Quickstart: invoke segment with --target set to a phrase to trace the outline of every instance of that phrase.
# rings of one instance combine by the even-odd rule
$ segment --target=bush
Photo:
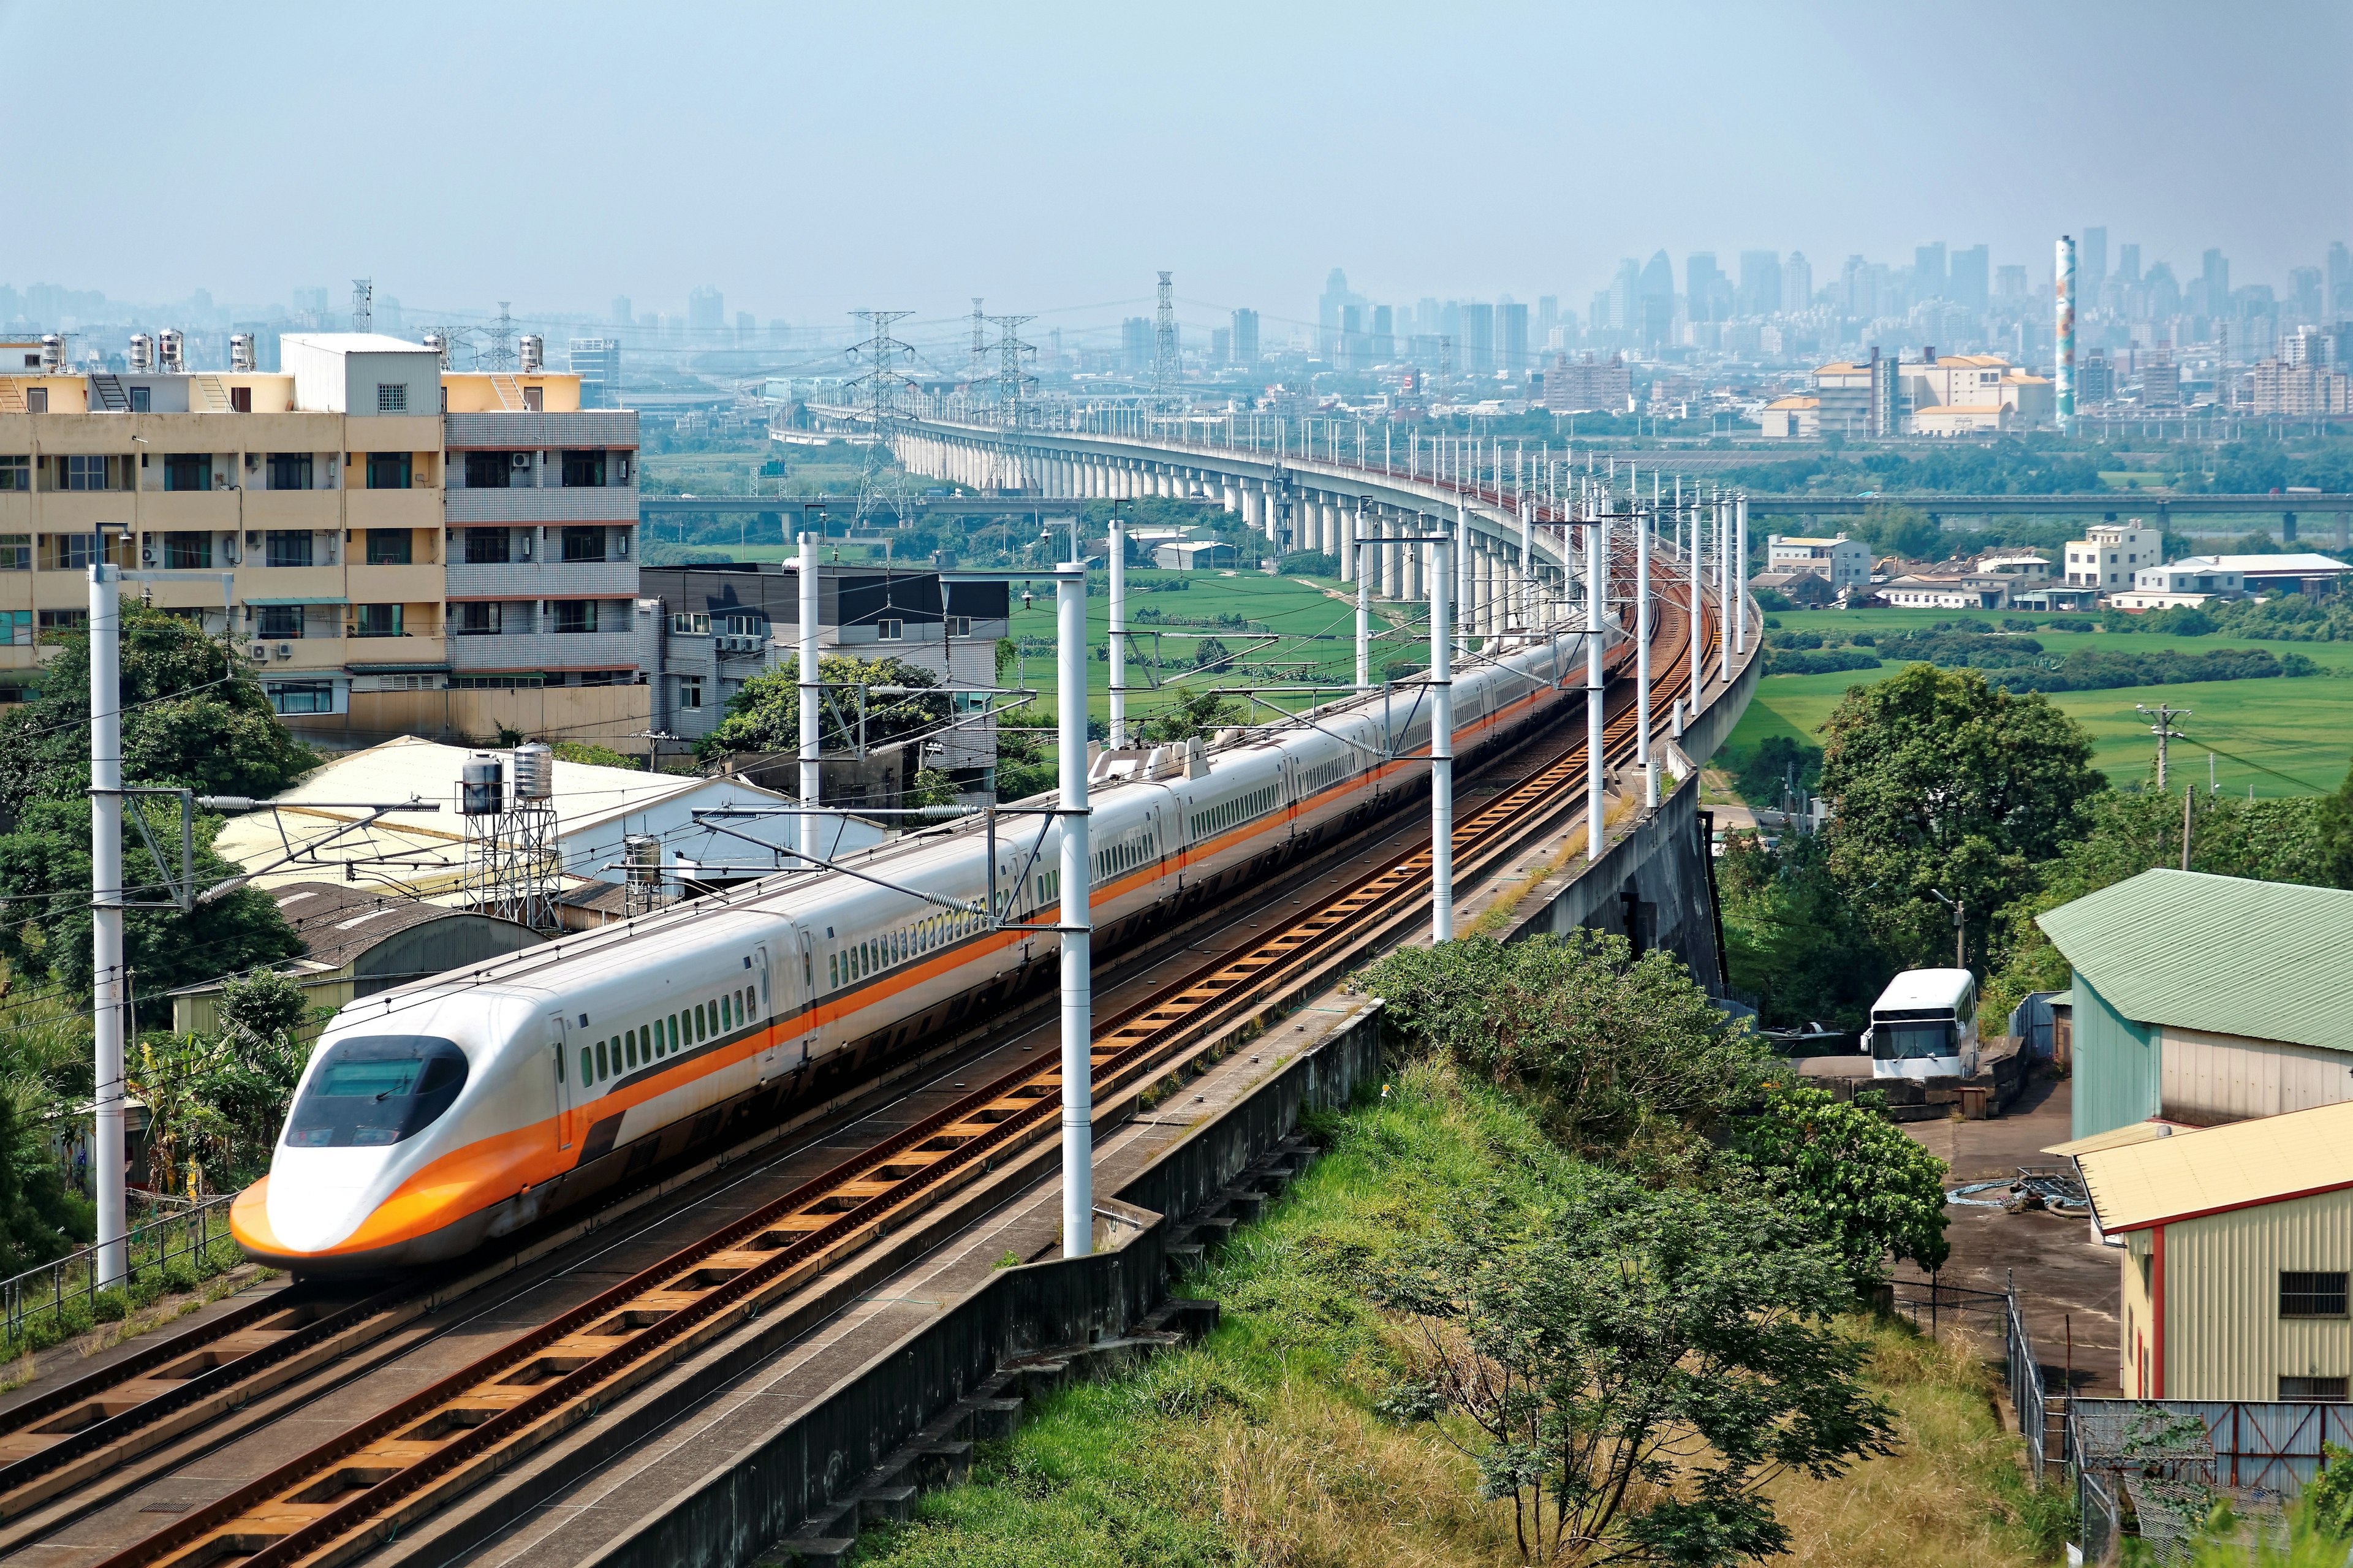
[[[1816,675],[1881,668],[1883,661],[1871,654],[1847,649],[1836,649],[1815,652],[1767,649],[1767,673],[1772,675]]]
[[[116,1287],[97,1292],[89,1308],[89,1315],[94,1322],[119,1322],[127,1316],[132,1306],[131,1296],[123,1288]]]
[[[1280,569],[1284,575],[1336,578],[1341,574],[1338,559],[1330,553],[1306,551],[1295,551],[1285,553],[1281,559]]]
[[[2290,678],[2304,678],[2320,673],[2320,666],[2313,659],[2297,652],[2288,651],[2276,656],[2281,676]]]

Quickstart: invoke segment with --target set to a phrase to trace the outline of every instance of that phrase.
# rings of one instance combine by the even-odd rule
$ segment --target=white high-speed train
[[[269,1174],[233,1205],[232,1230],[248,1255],[303,1275],[380,1272],[450,1258],[591,1195],[664,1157],[780,1113],[788,1102],[839,1092],[863,1072],[1055,976],[1058,942],[1051,934],[1013,931],[858,876],[797,872],[349,1003],[325,1029],[302,1075]],[[1093,923],[1108,952],[1425,792],[1430,714],[1424,688],[1403,686],[1319,712],[1314,725],[1250,732],[1219,746],[1105,753],[1091,784]],[[1582,642],[1566,637],[1503,646],[1454,674],[1456,755],[1472,759],[1583,697]],[[881,881],[985,905],[992,886],[982,825],[971,820],[886,843],[853,863]],[[994,884],[1008,920],[1050,916],[1060,900],[1056,818],[1000,817]]]

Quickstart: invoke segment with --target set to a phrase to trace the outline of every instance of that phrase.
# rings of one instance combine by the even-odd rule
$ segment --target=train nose
[[[281,1247],[297,1254],[322,1254],[350,1237],[369,1215],[385,1163],[381,1156],[353,1150],[301,1151],[280,1149],[274,1163],[265,1202],[269,1226]]]

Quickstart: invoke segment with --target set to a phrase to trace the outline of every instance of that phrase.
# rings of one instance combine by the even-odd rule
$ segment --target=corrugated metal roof
[[[2073,966],[2117,1012],[2131,1020],[2353,1052],[2353,891],[2159,869],[2152,870],[2044,913],[2037,921]]]
[[[2100,1227],[2109,1234],[2353,1185],[2353,1101],[2208,1128],[2192,1135],[2157,1138],[2076,1157]]]
[[[2128,1146],[2158,1138],[2196,1131],[2201,1129],[2149,1120],[2129,1123],[2085,1137],[2044,1147],[2041,1152],[2060,1156],[2073,1156]]]

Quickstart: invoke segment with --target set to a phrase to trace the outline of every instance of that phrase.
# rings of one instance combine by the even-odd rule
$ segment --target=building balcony
[[[634,524],[638,520],[638,490],[633,486],[454,489],[443,490],[445,521],[453,526],[473,523],[536,524],[607,522]]]
[[[591,410],[572,412],[510,412],[453,414],[443,416],[446,447],[453,450],[474,449],[635,448],[638,444],[638,416],[636,410]]]
[[[640,664],[641,638],[636,630],[586,633],[535,632],[451,637],[448,639],[448,661],[453,673],[540,671],[635,668]]]
[[[470,564],[453,561],[446,570],[447,595],[451,599],[635,598],[638,591],[638,570],[634,559],[596,563],[543,562]]]

